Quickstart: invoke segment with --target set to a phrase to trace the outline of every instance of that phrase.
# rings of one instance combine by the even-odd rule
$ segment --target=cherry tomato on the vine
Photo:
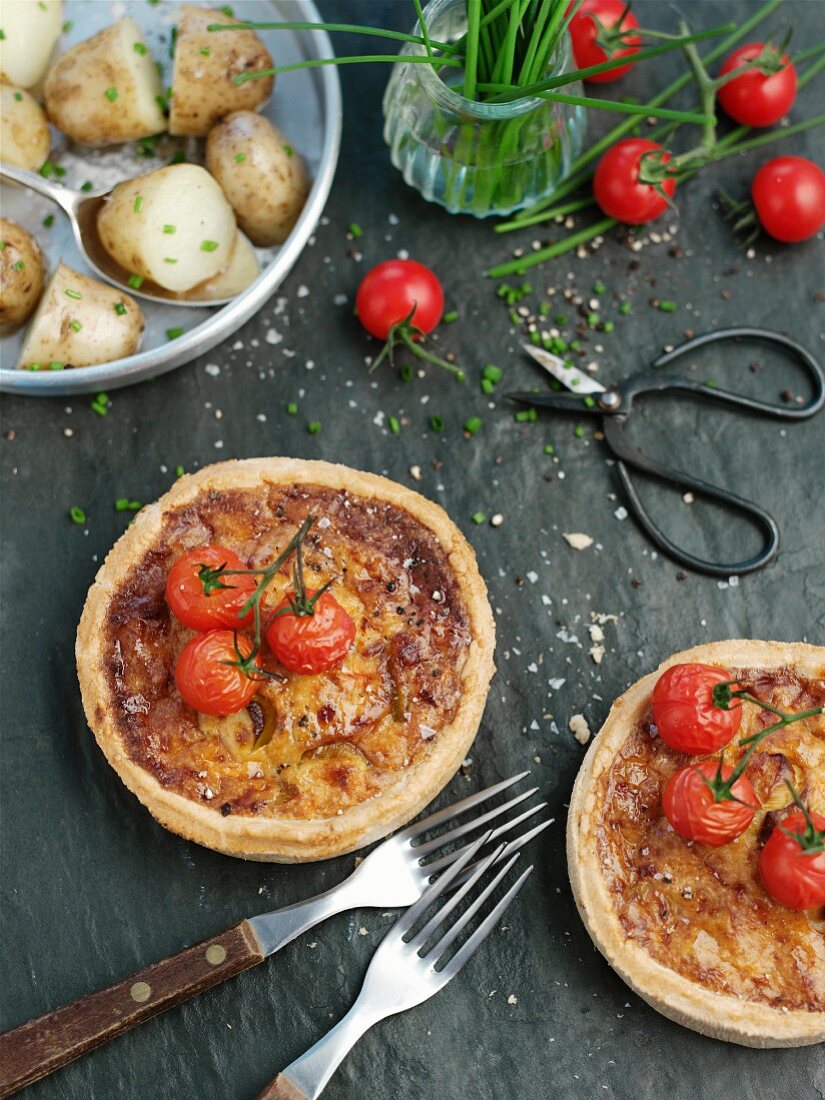
[[[772,833],[759,855],[759,869],[762,880],[768,892],[775,901],[787,908],[801,910],[825,905],[825,851],[805,850],[799,838],[805,834],[807,823],[803,812],[797,812],[788,816]],[[825,815],[810,813],[813,824],[820,834],[825,830]],[[787,836],[783,829],[798,836]]]
[[[794,243],[813,237],[825,224],[825,172],[816,164],[804,158],[791,156],[783,156],[774,159],[761,167],[754,178],[751,189],[751,195],[758,218],[764,230],[776,239],[788,243]]]
[[[676,189],[676,180],[667,176],[657,185],[641,182],[639,178],[642,159],[655,158],[659,166],[666,165],[671,159],[671,155],[655,142],[641,138],[630,138],[618,142],[605,152],[597,165],[593,182],[595,199],[605,214],[625,223],[642,224],[658,218],[665,210]]]
[[[608,54],[597,41],[600,34],[623,31],[639,29],[639,23],[624,0],[584,0],[569,25],[576,67],[580,69],[591,67],[626,56],[631,58],[640,48],[641,38],[637,35],[627,37],[613,47]],[[633,62],[587,78],[589,83],[608,83],[619,79],[633,67]]]
[[[279,662],[290,671],[301,674],[314,674],[330,670],[340,665],[355,639],[356,627],[352,618],[329,592],[325,592],[315,601],[313,615],[298,614],[288,609],[294,596],[291,592],[273,610],[279,613],[270,623],[266,631],[267,642]],[[307,599],[312,600],[312,592],[307,592]]]
[[[663,811],[674,830],[682,837],[709,846],[716,847],[729,843],[747,830],[759,805],[757,796],[749,780],[743,775],[738,778],[730,791],[735,799],[727,798],[717,801],[706,780],[714,781],[718,771],[718,761],[712,759],[686,765],[677,771],[666,784],[662,796]],[[729,779],[735,769],[724,764],[720,775],[723,781]]]
[[[729,117],[740,124],[752,127],[765,127],[773,125],[786,115],[794,103],[797,91],[797,76],[795,68],[786,54],[781,55],[782,68],[776,73],[765,75],[754,67],[731,79],[719,88],[717,96],[720,105]],[[747,62],[759,57],[766,47],[764,43],[752,43],[740,47],[731,53],[720,68],[719,75],[722,76],[741,67]]]
[[[245,658],[251,654],[254,643],[245,635],[224,629],[201,634],[190,640],[180,653],[175,669],[175,680],[181,696],[186,703],[201,713],[218,716],[235,713],[245,708],[260,687],[260,681],[249,676],[237,666],[238,654],[235,648],[235,638],[241,655]]]
[[[219,586],[206,593],[199,573],[202,565],[214,570],[224,565],[228,570],[243,569],[245,565],[234,552],[220,546],[208,545],[188,551],[174,563],[167,578],[166,589],[166,600],[174,615],[185,625],[197,631],[206,631],[220,627],[239,628],[250,624],[254,616],[250,610],[242,619],[238,615],[256,588],[257,580],[252,574],[230,575],[221,580]]]
[[[400,324],[412,314],[409,324],[427,335],[437,326],[443,315],[444,297],[441,285],[435,274],[423,264],[412,260],[390,260],[379,264],[366,274],[359,287],[356,298],[356,313],[364,328],[373,336],[380,340],[388,340],[393,327]]]
[[[678,751],[696,755],[710,754],[726,745],[738,731],[741,720],[741,703],[735,699],[730,702],[728,710],[715,705],[713,691],[717,685],[731,682],[730,674],[720,667],[697,663],[675,664],[664,672],[655,685],[652,697],[653,718],[663,741]]]

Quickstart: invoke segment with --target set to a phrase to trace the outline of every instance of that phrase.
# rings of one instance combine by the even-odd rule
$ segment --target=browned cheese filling
[[[216,813],[304,819],[332,816],[381,793],[399,781],[405,770],[427,759],[441,732],[454,718],[460,701],[462,671],[470,641],[469,618],[447,556],[433,533],[409,513],[384,501],[312,485],[203,493],[191,506],[167,512],[160,536],[111,599],[105,626],[108,682],[114,721],[129,757],[171,791],[215,808]],[[165,580],[174,561],[189,549],[212,543],[232,549],[250,569],[272,563],[309,513],[317,517],[303,547],[307,585],[316,588],[333,578],[332,593],[356,623],[356,639],[342,666],[330,672],[305,677],[283,670],[263,642],[263,664],[286,678],[263,683],[248,709],[221,719],[200,715],[181,700],[173,678],[177,656],[194,633],[174,619],[165,601]],[[290,561],[273,580],[266,599],[274,604],[290,587]]]
[[[806,719],[775,732],[762,741],[746,771],[762,804],[746,834],[717,849],[684,840],[672,829],[662,811],[661,791],[672,774],[691,759],[667,746],[657,735],[650,707],[601,781],[602,811],[596,834],[603,868],[624,932],[662,964],[709,989],[780,1008],[825,1011],[825,911],[793,912],[771,901],[758,875],[758,854],[775,825],[795,809],[785,781],[789,778],[810,808],[825,814],[825,716]],[[791,670],[734,669],[732,673],[751,694],[785,711],[800,711],[825,704],[825,681],[802,679]],[[775,723],[775,716],[745,702],[740,738]],[[733,765],[745,750],[737,747],[738,736],[726,751],[726,761]]]

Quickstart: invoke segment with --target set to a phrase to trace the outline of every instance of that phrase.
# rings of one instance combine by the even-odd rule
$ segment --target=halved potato
[[[4,0],[0,10],[0,72],[5,80],[22,88],[32,88],[40,82],[47,69],[52,51],[61,33],[62,21],[62,0]]]
[[[36,172],[48,158],[51,141],[47,118],[43,110],[34,98],[27,91],[3,82],[0,86],[0,160],[5,163]]]
[[[235,110],[255,110],[265,102],[271,93],[274,81],[273,77],[262,77],[239,84],[233,83],[233,78],[243,74],[269,69],[273,66],[272,58],[256,33],[248,30],[210,32],[206,29],[211,23],[233,24],[239,21],[224,12],[184,5],[181,9],[175,48],[169,130],[172,135],[205,136],[217,121]]]
[[[256,246],[266,246],[281,243],[285,240],[301,213],[309,191],[310,182],[303,160],[285,136],[264,117],[247,110],[230,114],[210,132],[206,146],[206,166],[218,181],[235,212],[240,226]]]
[[[122,291],[79,273],[61,263],[50,280],[25,336],[17,364],[18,368],[47,370],[103,364],[132,354],[137,350],[144,325],[144,318],[136,302]]]
[[[229,266],[236,232],[235,216],[219,185],[204,168],[189,163],[164,167],[120,184],[112,192],[99,212],[97,224],[101,242],[110,255],[128,272],[150,279],[169,290],[184,291],[215,276]]]
[[[197,300],[218,300],[236,296],[248,287],[258,276],[260,268],[257,256],[248,238],[238,230],[232,248],[229,265],[226,270],[186,292],[185,297]]]
[[[151,136],[166,130],[167,125],[162,106],[162,87],[158,70],[137,24],[130,19],[122,19],[79,44],[66,53],[48,73],[44,88],[46,110],[55,126],[75,141],[85,145],[99,147]]]
[[[42,254],[36,240],[20,225],[6,218],[0,218],[0,328],[4,329],[12,327],[25,321],[34,309],[42,293],[44,280],[44,267]]]

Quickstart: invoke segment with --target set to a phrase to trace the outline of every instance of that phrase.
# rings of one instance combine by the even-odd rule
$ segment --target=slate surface
[[[649,449],[762,501],[782,521],[783,551],[769,570],[732,585],[691,575],[680,582],[676,566],[654,555],[631,520],[617,520],[617,486],[602,445],[561,417],[517,425],[503,401],[490,409],[477,384],[483,363],[505,367],[504,389],[536,382],[536,371],[519,356],[509,319],[481,272],[519,242],[423,203],[392,170],[382,143],[378,104],[387,70],[376,66],[342,70],[346,109],[341,161],[325,224],[276,299],[230,343],[159,381],[115,393],[108,418],[97,418],[86,399],[4,400],[3,511],[2,873],[4,966],[2,1026],[12,1026],[251,915],[329,887],[346,876],[354,858],[303,868],[243,864],[184,842],[158,827],[108,769],[83,720],[73,663],[74,628],[95,569],[129,518],[113,510],[116,497],[155,498],[168,487],[178,462],[188,469],[219,459],[273,453],[339,460],[410,483],[410,465],[422,466],[420,489],[446,507],[475,545],[498,618],[498,672],[467,776],[450,783],[449,795],[464,794],[529,765],[556,821],[530,854],[538,869],[506,923],[462,976],[427,1006],[383,1024],[362,1041],[329,1086],[329,1100],[415,1096],[435,1100],[671,1096],[674,1100],[791,1095],[803,1100],[825,1095],[822,1049],[758,1053],[704,1039],[665,1020],[631,994],[595,951],[574,910],[564,867],[565,806],[583,751],[566,728],[572,713],[583,712],[595,730],[618,692],[677,648],[732,635],[825,641],[825,511],[822,507],[825,420],[792,427],[722,414],[699,404],[652,403],[639,428]],[[29,1090],[32,1100],[186,1097],[247,1098],[317,1038],[349,1005],[390,916],[370,911],[341,917],[294,942],[275,960],[138,1029]],[[663,243],[634,252],[615,237],[587,260],[563,259],[531,278],[537,288],[607,284],[602,313],[618,322],[613,334],[593,337],[601,378],[615,378],[642,364],[686,329],[745,322],[777,326],[815,349],[821,325],[822,244],[786,249],[761,240],[752,259],[736,249],[710,202],[715,179],[739,191],[765,152],[698,178],[681,195],[677,260]],[[363,358],[371,351],[350,315],[358,279],[369,266],[404,248],[438,270],[461,321],[441,332],[440,347],[456,351],[470,378],[463,388],[437,371],[405,384],[389,368],[369,377]],[[746,528],[664,492],[654,502],[674,533],[702,549],[736,554],[751,536]],[[732,349],[701,360],[707,375],[774,396],[797,381],[787,365],[758,351]],[[324,4],[325,16],[404,26],[406,5],[339,1]],[[696,27],[747,17],[751,4],[692,2],[687,10]],[[588,655],[591,611],[619,616],[605,627],[607,653],[600,667]],[[819,4],[788,3],[799,43],[815,39]],[[676,61],[633,75],[623,90],[639,95],[664,82]],[[577,554],[561,538],[565,530],[589,533],[595,546]],[[353,220],[364,228],[356,262],[344,233]],[[470,413],[484,418],[482,432],[465,440],[460,426]],[[72,504],[87,509],[88,531],[72,526],[66,515]],[[502,527],[472,525],[477,510],[504,515]],[[399,436],[389,435],[380,414],[409,418]],[[670,21],[670,12],[645,3],[642,22]],[[647,305],[653,295],[679,301],[675,315]],[[794,116],[814,113],[817,91],[808,89]],[[633,314],[618,318],[615,293],[631,296]],[[442,436],[427,431],[433,412],[447,421]],[[794,152],[813,151],[813,138],[788,143]],[[308,420],[322,421],[320,435],[306,434]],[[287,401],[298,401],[299,416],[283,415]],[[558,461],[542,454],[552,440]]]

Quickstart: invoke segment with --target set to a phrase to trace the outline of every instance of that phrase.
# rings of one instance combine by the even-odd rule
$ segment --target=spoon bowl
[[[111,193],[113,188],[80,192],[55,184],[39,175],[3,163],[0,167],[0,179],[32,190],[50,199],[60,207],[69,219],[76,244],[88,264],[100,278],[133,296],[150,301],[164,303],[173,302],[182,306],[201,307],[219,307],[232,301],[233,297],[221,298],[199,296],[200,290],[197,286],[185,292],[170,291],[145,278],[138,289],[129,284],[131,273],[122,268],[108,253],[101,242],[97,227],[97,216],[105,200]]]

